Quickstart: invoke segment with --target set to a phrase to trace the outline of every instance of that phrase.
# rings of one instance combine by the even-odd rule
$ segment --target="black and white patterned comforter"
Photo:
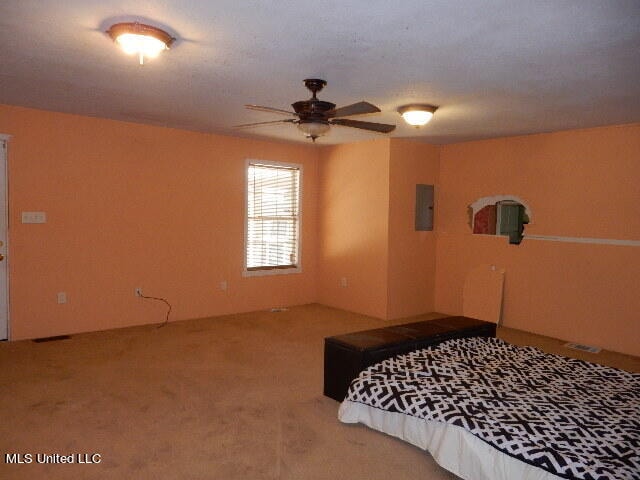
[[[366,369],[352,382],[346,399],[381,409],[450,424],[462,427],[504,453],[564,478],[589,480],[620,479],[640,479],[640,375],[573,359],[546,354],[533,347],[518,347],[494,338],[475,337],[448,341],[436,346],[389,359]]]

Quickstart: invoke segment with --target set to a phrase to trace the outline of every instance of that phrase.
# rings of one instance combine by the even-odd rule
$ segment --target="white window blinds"
[[[295,166],[284,166],[276,164],[249,162],[247,174],[247,220],[246,265],[247,270],[260,270],[294,268],[298,267],[299,235],[299,196],[300,168]]]

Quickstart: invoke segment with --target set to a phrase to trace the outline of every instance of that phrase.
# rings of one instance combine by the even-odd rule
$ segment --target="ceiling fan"
[[[383,133],[390,133],[397,127],[394,125],[360,121],[341,118],[356,115],[381,112],[379,108],[367,102],[362,101],[339,108],[333,103],[319,100],[316,95],[328,83],[323,79],[305,79],[304,84],[312,93],[312,97],[307,100],[298,101],[292,104],[293,112],[276,108],[254,105],[244,105],[247,109],[269,112],[294,117],[286,119],[238,125],[234,128],[243,128],[284,123],[295,124],[306,136],[315,142],[316,138],[325,134],[330,130],[331,125],[345,126]]]

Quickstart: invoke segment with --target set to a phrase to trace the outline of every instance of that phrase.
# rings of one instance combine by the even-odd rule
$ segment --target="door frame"
[[[11,135],[4,134],[0,133],[0,180],[3,184],[0,187],[0,203],[4,206],[3,211],[0,216],[0,233],[3,228],[5,232],[4,245],[4,251],[6,266],[4,275],[6,288],[0,295],[5,295],[5,303],[6,325],[0,325],[0,340],[10,340],[11,336],[10,324],[9,291],[10,291],[9,284],[10,279],[9,270],[9,210],[8,201],[9,197],[8,192],[8,146]],[[2,225],[2,217],[4,217],[4,225]],[[6,334],[6,338],[2,338]]]

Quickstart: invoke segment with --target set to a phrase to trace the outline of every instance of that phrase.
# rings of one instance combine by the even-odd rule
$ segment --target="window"
[[[245,275],[253,275],[283,273],[291,273],[300,271],[299,253],[300,249],[300,191],[301,165],[249,160],[247,164],[247,203]]]

